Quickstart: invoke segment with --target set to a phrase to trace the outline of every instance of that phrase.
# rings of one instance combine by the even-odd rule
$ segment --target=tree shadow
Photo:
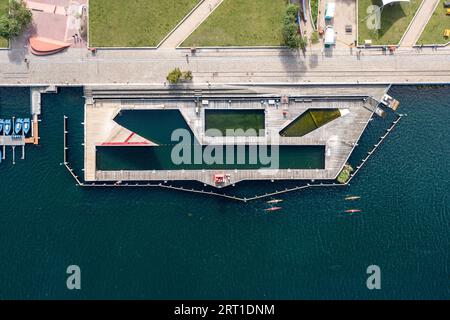
[[[279,59],[284,70],[286,75],[290,81],[295,81],[293,82],[299,81],[302,77],[302,73],[306,72],[306,53],[301,50],[297,50],[281,49],[278,54]]]
[[[29,51],[29,38],[36,35],[36,27],[33,22],[21,35],[10,40],[10,49],[8,52],[8,58],[11,63],[19,64],[23,63],[25,58]]]
[[[407,16],[403,8],[400,3],[394,3],[388,5],[384,7],[381,13],[381,29],[378,30],[378,34],[380,37],[390,30],[394,23],[396,23],[398,20]],[[374,1],[372,2],[376,2],[378,1]]]
[[[319,57],[317,53],[315,52],[316,53],[312,53],[309,58],[309,67],[312,69],[318,66],[319,61]]]

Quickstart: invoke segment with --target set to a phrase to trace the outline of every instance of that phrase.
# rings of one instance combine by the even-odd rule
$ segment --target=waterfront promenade
[[[35,84],[77,85],[90,84],[164,84],[169,71],[176,67],[193,72],[195,84],[274,83],[322,84],[327,83],[382,83],[386,84],[423,83],[450,83],[450,47],[417,49],[413,48],[400,48],[393,54],[383,53],[381,49],[366,49],[358,53],[357,49],[333,50],[332,52],[308,51],[305,54],[284,49],[200,49],[193,56],[189,50],[163,48],[152,50],[126,49],[98,50],[96,56],[84,48],[72,48],[65,52],[53,56],[45,57],[30,56],[26,48],[13,46],[10,51],[0,51],[0,85]],[[23,62],[26,57],[28,63]]]

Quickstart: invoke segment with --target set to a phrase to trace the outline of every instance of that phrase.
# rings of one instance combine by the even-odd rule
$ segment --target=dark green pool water
[[[231,136],[227,130],[240,130],[244,132],[246,136],[260,136],[265,134],[265,113],[263,109],[257,110],[236,110],[214,109],[205,109],[205,131],[212,130],[214,129],[220,131],[220,136]],[[206,135],[212,136],[216,136],[215,132],[211,131]],[[232,135],[242,135],[241,133],[231,134]]]
[[[202,146],[200,155],[211,155],[216,161],[210,164],[205,156],[201,156],[201,162],[195,163],[194,147],[190,148],[189,162],[178,164],[173,161],[172,156],[173,146],[150,147],[97,147],[97,170],[179,170],[183,169],[188,170],[215,169],[256,169],[272,167],[282,169],[321,169],[325,168],[325,146],[281,146],[273,150],[269,147],[265,151],[256,146],[235,146],[230,150],[228,147],[212,146],[212,148],[218,147],[218,151],[204,151],[208,147]]]
[[[172,144],[171,138],[174,128],[184,129],[190,133],[192,143],[194,143],[195,139],[189,127],[181,114],[178,110],[124,110],[114,119],[117,123],[123,126],[147,139],[159,144]]]
[[[420,89],[413,87],[393,87],[390,94],[401,101],[400,113],[408,113],[347,189],[314,189],[284,195],[283,210],[274,215],[263,212],[267,205],[262,201],[243,204],[207,196],[156,189],[84,189],[76,186],[72,178],[60,163],[63,159],[63,114],[69,115],[69,162],[80,175],[83,163],[83,91],[79,89],[61,89],[58,95],[46,94],[42,99],[41,147],[27,147],[26,159],[13,166],[9,149],[6,160],[0,165],[0,299],[20,298],[65,299],[109,298],[191,298],[240,298],[275,299],[336,298],[340,299],[427,298],[450,299],[450,257],[450,172],[448,162],[450,139],[448,128],[450,117],[450,88]],[[0,89],[0,116],[27,113],[29,109],[29,93],[27,89]],[[388,121],[378,119],[371,122],[352,158],[356,160],[365,154],[388,125]],[[285,188],[289,183],[248,182],[223,190],[229,193],[253,195]],[[66,267],[72,264],[78,264],[82,271],[82,291],[69,291],[66,287]],[[382,290],[370,292],[366,287],[366,268],[372,264],[380,265],[382,275]],[[342,212],[352,207],[363,209],[362,214],[349,216]],[[361,200],[350,204],[343,199],[347,195],[361,195]]]

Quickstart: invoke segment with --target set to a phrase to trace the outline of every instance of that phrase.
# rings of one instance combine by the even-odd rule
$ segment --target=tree
[[[182,77],[182,73],[180,69],[179,68],[175,68],[168,74],[167,79],[171,84],[175,84],[179,82],[181,77]]]
[[[194,78],[193,77],[192,71],[187,71],[182,73],[182,78],[185,80],[190,81]]]
[[[23,0],[11,0],[8,7],[4,13],[0,17],[0,36],[7,39],[10,39],[21,34],[25,29],[32,21],[32,13],[30,9],[29,10]]]
[[[179,68],[175,68],[168,74],[167,79],[171,84],[175,84],[181,81],[181,80],[190,81],[194,78],[193,77],[192,71],[186,71],[182,72]]]
[[[300,49],[305,50],[307,45],[308,39],[306,36],[300,36],[299,39],[299,48],[302,48]]]
[[[305,38],[300,35],[298,31],[298,26],[296,22],[297,12],[298,14],[299,6],[297,5],[291,4],[287,6],[285,14],[283,21],[283,28],[282,30],[284,42],[285,45],[292,49],[300,48],[305,49],[306,47],[306,43]]]
[[[317,31],[313,31],[315,32],[312,32],[310,40],[311,40],[311,43],[315,44],[319,42],[319,35]]]

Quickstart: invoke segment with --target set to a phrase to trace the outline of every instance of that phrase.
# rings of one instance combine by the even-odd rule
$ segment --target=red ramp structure
[[[42,37],[31,37],[29,41],[30,43],[30,50],[34,55],[41,56],[51,55],[62,51],[71,46],[69,43]]]

